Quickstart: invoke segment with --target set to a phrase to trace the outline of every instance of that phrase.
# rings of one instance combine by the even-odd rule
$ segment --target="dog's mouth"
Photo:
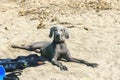
[[[64,42],[65,39],[63,35],[56,35],[54,38],[55,41],[58,42]]]
[[[63,42],[65,40],[59,40],[59,42]]]
[[[61,38],[59,37],[54,40],[57,42],[64,42],[64,38]]]

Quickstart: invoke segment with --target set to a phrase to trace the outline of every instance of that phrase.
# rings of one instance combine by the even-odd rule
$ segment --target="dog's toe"
[[[69,69],[65,66],[63,66],[63,69],[66,71]]]
[[[98,66],[98,64],[96,63],[92,63],[91,66],[92,67],[94,68]]]
[[[59,70],[67,71],[69,69],[65,66],[63,66],[59,68],[61,69]]]
[[[93,68],[97,67],[99,65],[96,63],[91,63],[86,66],[91,66]]]
[[[11,45],[11,47],[14,47],[16,45]]]

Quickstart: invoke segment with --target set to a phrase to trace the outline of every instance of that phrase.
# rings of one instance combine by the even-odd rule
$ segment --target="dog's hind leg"
[[[46,41],[42,42],[36,42],[30,45],[26,46],[21,46],[15,45],[11,45],[12,48],[25,49],[23,50],[34,51],[40,53],[41,52],[41,48],[45,46],[49,45],[50,42],[44,42]]]
[[[25,50],[34,51],[34,49],[30,46],[21,46],[15,45],[11,45],[12,48],[25,49]]]
[[[41,48],[40,47],[36,48],[34,48],[31,46],[21,46],[13,45],[10,47],[15,48],[22,49],[30,51],[35,51],[33,52],[41,53]]]

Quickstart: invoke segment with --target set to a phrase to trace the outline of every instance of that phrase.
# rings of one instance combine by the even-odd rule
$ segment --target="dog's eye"
[[[53,30],[56,31],[57,31],[57,29]]]

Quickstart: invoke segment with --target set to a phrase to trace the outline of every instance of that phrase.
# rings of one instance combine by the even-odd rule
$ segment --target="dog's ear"
[[[50,30],[49,37],[52,38],[53,32],[55,28],[56,27],[52,27]]]
[[[65,28],[64,27],[65,34],[65,38],[68,39],[69,38],[69,34],[67,29]]]

